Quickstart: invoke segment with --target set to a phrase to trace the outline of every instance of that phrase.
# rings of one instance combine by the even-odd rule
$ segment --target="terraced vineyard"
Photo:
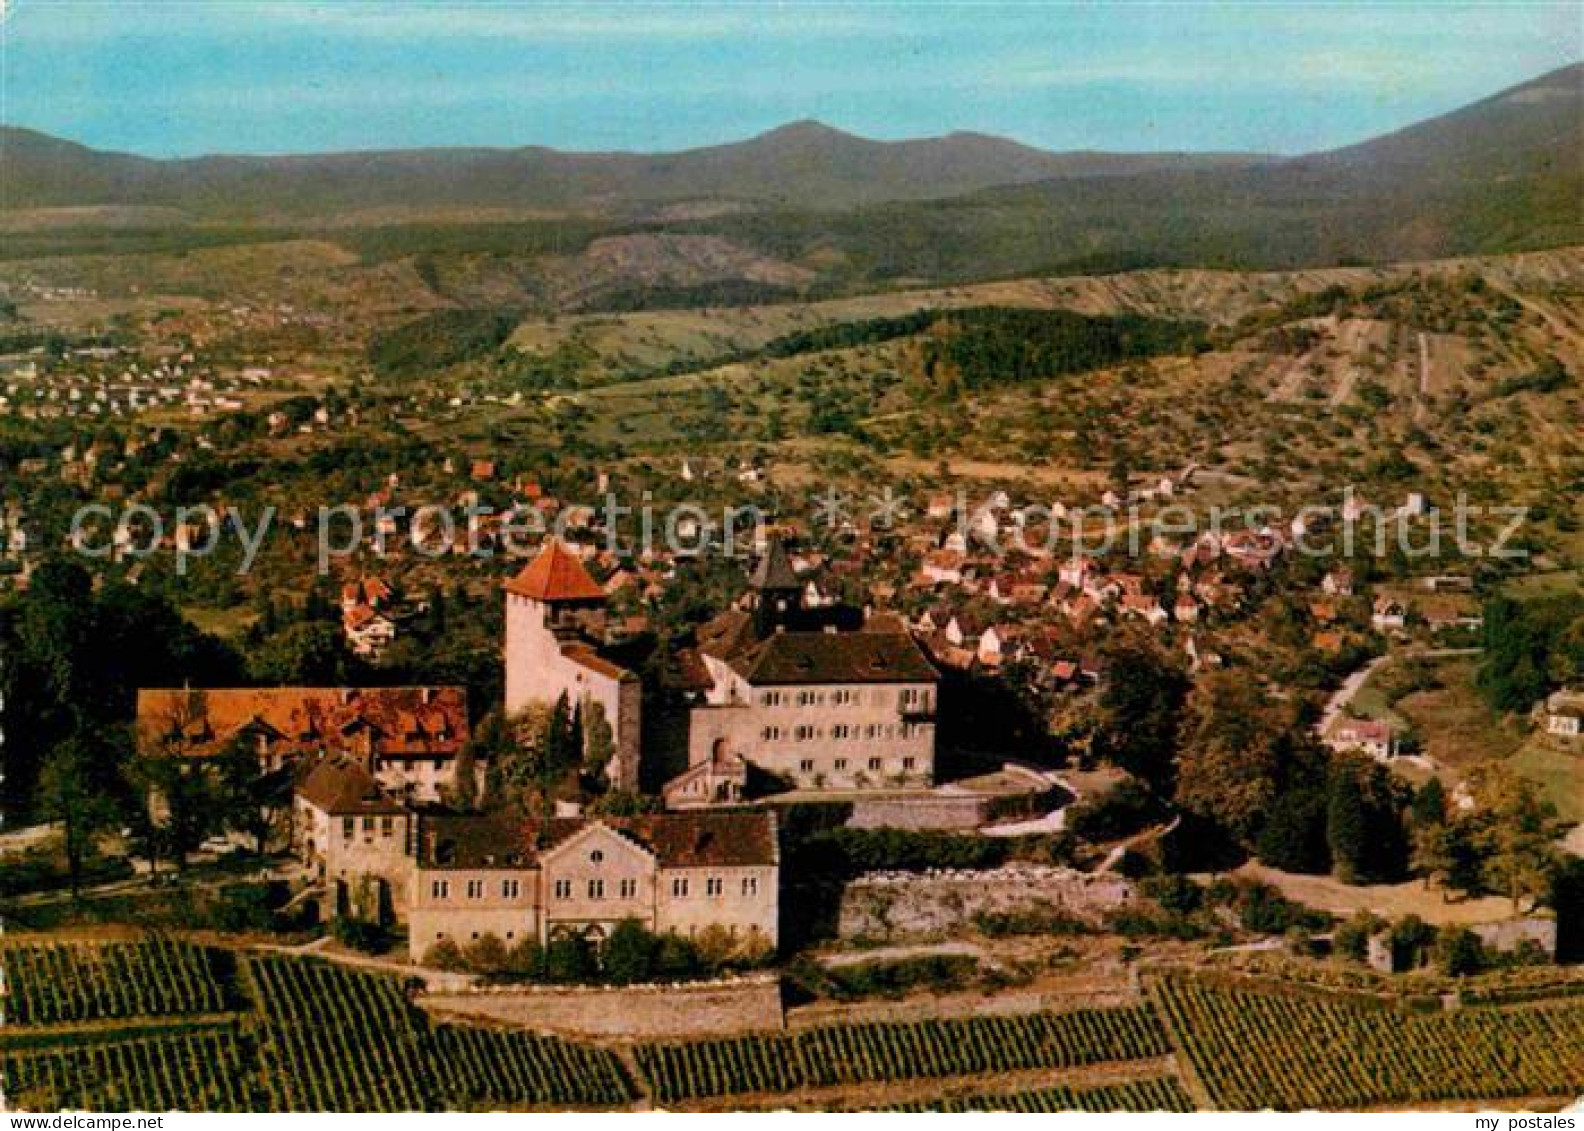
[[[144,942],[9,944],[0,949],[9,992],[6,1020],[15,1025],[53,1024],[139,1017],[219,1012],[229,1007],[221,976],[224,952],[183,942],[156,939]]]
[[[1194,1110],[1192,1100],[1176,1078],[1164,1076],[1085,1088],[1062,1086],[1016,1092],[944,1097],[891,1106],[884,1110],[907,1112],[990,1112],[1051,1113],[1074,1111],[1097,1113],[1120,1112],[1190,1112]]]
[[[432,1025],[408,1003],[397,978],[361,973],[324,963],[268,957],[250,962],[264,1021],[264,1067],[274,1109],[296,1111],[406,1111],[470,1105],[580,1107],[613,1106],[629,1103],[633,1092],[610,1050],[537,1035]]]
[[[795,1033],[639,1046],[636,1059],[661,1103],[758,1092],[785,1092],[805,1088],[1062,1067],[1159,1056],[1168,1051],[1163,1030],[1147,1006],[1014,1016],[826,1026]]]
[[[16,1047],[0,1050],[0,1071],[7,1101],[13,1110],[199,1111],[240,1112],[259,1110],[261,1099],[251,1046],[234,1025],[206,1032],[183,1032],[35,1048]]]
[[[1171,973],[1152,980],[1151,993],[1178,1045],[1219,1107],[1230,1110],[1331,1108],[1338,1109],[1435,1102],[1574,1095],[1584,1087],[1584,1004],[1575,998],[1515,1008],[1469,1007],[1445,1013],[1414,1015],[1383,1004],[1379,1006],[1184,974]]]
[[[443,1026],[434,1030],[434,1052],[431,1060],[440,1091],[454,1106],[487,1108],[505,1105],[600,1107],[621,1106],[630,1103],[634,1094],[615,1056],[607,1049],[524,1032],[507,1032],[471,1027]]]
[[[348,971],[322,963],[282,958],[263,958],[249,961],[262,1017],[261,1053],[272,1109],[284,1111],[395,1111],[425,1110],[423,1032],[396,979]]]
[[[354,971],[319,961],[274,956],[234,959],[247,998],[229,1002],[215,971],[232,955],[162,942],[101,944],[79,943],[7,948],[7,972],[14,1000],[29,1003],[0,1036],[0,1070],[9,1103],[32,1110],[140,1110],[419,1111],[473,1107],[622,1107],[632,1103],[634,1091],[610,1049],[526,1033],[433,1024],[408,1002],[399,978]],[[30,1027],[58,1020],[125,1022],[69,1035]],[[190,1022],[172,1014],[214,1012],[228,1003],[245,1010],[229,1022]],[[64,975],[66,990],[40,980]],[[116,985],[117,971],[136,984]]]

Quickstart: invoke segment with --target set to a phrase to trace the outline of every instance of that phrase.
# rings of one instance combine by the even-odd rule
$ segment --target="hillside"
[[[812,121],[789,124],[745,141],[664,154],[564,152],[542,147],[507,149],[460,148],[268,157],[212,156],[192,159],[156,160],[95,150],[24,129],[0,129],[4,209],[117,205],[173,207],[197,217],[312,217],[373,209],[487,208],[567,210],[622,215],[685,202],[829,209],[890,200],[917,200],[957,195],[995,186],[1069,177],[1089,177],[1262,160],[1244,155],[1050,153],[998,137],[969,133],[895,142],[867,140]]]
[[[366,260],[425,259],[437,294],[463,303],[508,301],[554,309],[719,305],[1043,273],[1091,273],[1163,266],[1277,270],[1528,250],[1584,242],[1584,66],[1574,64],[1437,118],[1342,149],[1281,160],[1243,155],[1051,153],[977,133],[889,143],[863,139],[814,122],[794,123],[746,141],[667,154],[567,153],[543,148],[418,150],[277,157],[217,157],[164,161],[100,152],[24,130],[0,130],[0,216],[9,216],[6,258],[89,252],[159,251],[310,235],[333,239]],[[589,259],[577,259],[594,239],[666,236],[612,246]]]

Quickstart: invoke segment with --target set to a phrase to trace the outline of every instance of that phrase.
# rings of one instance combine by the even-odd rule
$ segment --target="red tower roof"
[[[546,602],[604,601],[604,591],[591,577],[579,559],[572,555],[557,539],[549,539],[534,560],[519,574],[505,583],[506,592]]]

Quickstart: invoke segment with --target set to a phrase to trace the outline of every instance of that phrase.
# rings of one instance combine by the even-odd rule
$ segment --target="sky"
[[[450,145],[543,145],[582,150],[672,150],[740,139],[793,120],[812,118],[866,136],[890,140],[974,129],[1051,149],[1311,151],[1347,144],[1444,112],[1584,56],[1584,7],[1575,0],[1553,4],[1045,3],[494,3],[256,3],[245,0],[0,0],[0,120],[103,148],[159,156],[301,152]]]

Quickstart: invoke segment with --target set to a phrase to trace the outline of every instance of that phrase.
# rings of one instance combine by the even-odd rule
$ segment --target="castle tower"
[[[505,583],[505,711],[510,716],[533,704],[553,704],[564,694],[572,705],[599,706],[610,726],[616,751],[607,770],[614,784],[623,789],[637,788],[641,686],[636,676],[600,656],[596,647],[581,636],[582,615],[603,608],[605,595],[578,558],[556,539],[550,539],[526,569]]]

